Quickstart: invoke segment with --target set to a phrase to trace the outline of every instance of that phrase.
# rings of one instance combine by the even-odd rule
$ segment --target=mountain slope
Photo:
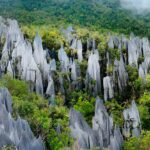
[[[25,0],[27,1],[21,0],[17,0],[13,1],[11,0],[3,1],[5,0],[0,0],[0,15],[7,17],[11,17],[15,18],[24,24],[34,24],[38,25],[43,24],[53,24],[58,26],[62,24],[70,24],[82,26],[86,26],[95,29],[103,28],[105,29],[109,29],[126,33],[134,32],[135,34],[146,35],[150,35],[149,27],[150,19],[149,15],[145,17],[133,16],[131,12],[121,8],[119,0]]]

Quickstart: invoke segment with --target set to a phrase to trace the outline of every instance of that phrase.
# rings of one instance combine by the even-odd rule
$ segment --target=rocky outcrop
[[[19,116],[17,120],[14,120],[12,117],[12,102],[11,97],[7,89],[3,88],[0,88],[0,148],[1,150],[3,146],[13,146],[20,150],[45,150],[44,145],[41,138],[36,139],[33,134],[27,121],[22,119]]]
[[[125,122],[124,124],[123,131],[124,136],[128,137],[132,135],[133,136],[139,137],[138,136],[140,135],[141,129],[141,123],[139,113],[136,105],[134,99],[131,104],[130,108],[124,110],[123,113],[124,118]]]
[[[88,125],[84,119],[81,114],[73,109],[70,110],[70,122],[71,134],[77,141],[81,149],[85,149],[96,148],[100,149],[107,148],[111,150],[120,150],[121,147],[123,142],[123,138],[119,128],[115,127],[114,126],[112,117],[108,115],[107,111],[104,105],[103,106],[103,101],[98,98],[96,100],[95,111],[95,115],[93,118],[93,128],[92,128]]]

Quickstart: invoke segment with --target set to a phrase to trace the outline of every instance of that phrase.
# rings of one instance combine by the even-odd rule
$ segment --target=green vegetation
[[[114,124],[119,125],[117,126],[122,126],[123,124],[123,119],[122,112],[124,108],[115,100],[111,100],[113,101],[107,101],[105,105],[107,106],[105,107],[109,110],[108,111],[112,116],[114,120]]]
[[[13,146],[4,146],[3,145],[2,150],[15,150],[15,147]]]
[[[139,104],[140,115],[142,123],[142,127],[145,129],[150,130],[150,114],[149,116],[150,112],[150,92],[144,92],[144,94],[139,100],[140,106]]]
[[[30,93],[28,90],[28,85],[23,81],[13,79],[7,75],[0,80],[0,86],[8,88],[12,96],[13,104],[13,115],[15,118],[19,116],[24,119],[26,119],[29,123],[33,132],[34,132],[35,136],[41,135],[42,139],[46,142],[45,143],[47,149],[52,149],[57,150],[64,147],[71,146],[73,141],[71,137],[70,136],[70,130],[68,126],[69,124],[68,120],[69,118],[68,113],[69,115],[68,109],[64,106],[63,105],[63,101],[59,95],[56,98],[56,100],[57,106],[49,106],[48,104],[48,100],[43,99],[41,96],[37,95],[34,93]],[[60,133],[57,133],[56,127],[57,128],[60,127]],[[7,149],[9,148],[4,148]]]
[[[72,55],[76,56],[76,52],[72,53],[60,30],[62,27],[66,27],[71,24],[75,27],[77,36],[82,40],[84,51],[87,43],[87,38],[94,38],[98,46],[98,50],[101,57],[101,71],[102,77],[107,73],[108,75],[112,74],[114,65],[111,65],[106,68],[106,52],[108,51],[111,57],[112,61],[116,58],[119,60],[120,56],[118,49],[108,49],[107,45],[108,37],[108,32],[117,34],[120,33],[129,34],[133,32],[138,35],[150,37],[150,14],[141,17],[134,15],[129,11],[121,9],[120,6],[119,0],[43,0],[0,0],[0,15],[6,17],[17,19],[21,25],[21,29],[28,40],[32,43],[37,31],[41,35],[44,49],[47,48],[57,53],[57,51],[60,47],[63,44],[68,55]],[[74,140],[70,137],[69,120],[69,109],[72,107],[82,113],[88,123],[91,125],[95,107],[95,98],[88,93],[83,86],[82,91],[70,89],[67,78],[67,74],[64,73],[64,87],[66,92],[64,101],[64,96],[57,92],[55,97],[56,105],[54,106],[49,106],[47,100],[39,95],[37,95],[28,91],[28,84],[23,81],[13,79],[6,74],[0,81],[0,86],[8,88],[12,96],[13,102],[13,117],[16,118],[20,116],[28,121],[35,136],[41,135],[42,138],[45,142],[46,148],[54,150],[65,149],[73,146]],[[124,145],[124,150],[150,150],[150,75],[147,75],[146,82],[139,78],[137,68],[129,66],[126,67],[128,73],[129,81],[126,89],[124,89],[124,96],[119,93],[115,93],[115,99],[107,102],[105,104],[109,114],[113,116],[114,122],[117,126],[122,126],[123,122],[123,118],[122,113],[123,109],[129,106],[131,100],[135,98],[140,114],[143,132],[139,138],[132,137],[127,139]],[[77,80],[82,84],[85,80],[87,65],[87,60],[86,58],[79,64],[81,69],[81,77]],[[61,72],[55,72],[54,82],[57,82],[56,79]],[[15,149],[12,147],[4,147],[3,150],[10,150]],[[144,59],[141,55],[138,61],[139,65]],[[126,49],[123,49],[123,53],[127,55]],[[95,81],[91,81],[91,85],[95,85]],[[57,68],[60,66],[59,62],[57,60]],[[2,46],[0,46],[0,50],[2,50]]]
[[[93,30],[109,30],[117,32],[127,33],[134,32],[135,34],[144,35],[150,36],[150,31],[149,29],[150,25],[150,21],[149,14],[142,16],[134,15],[129,11],[125,10],[121,8],[119,0],[100,0],[102,1],[94,0],[38,0],[2,0],[0,3],[0,15],[11,18],[16,18],[20,22],[25,25],[37,25],[39,26],[44,24],[53,26],[57,27],[66,26],[69,24],[73,24],[74,26],[87,27]]]
[[[143,132],[139,138],[134,137],[129,139],[129,141],[126,141],[124,144],[124,148],[122,149],[127,150],[149,150],[150,148],[150,141],[149,143],[150,139],[150,131],[143,131]]]
[[[65,149],[73,146],[74,140],[70,137],[69,120],[69,109],[72,107],[77,110],[81,112],[87,122],[92,126],[92,117],[94,116],[95,104],[95,98],[91,95],[84,88],[81,90],[73,90],[69,87],[67,78],[67,74],[64,73],[64,87],[66,92],[64,101],[64,96],[57,92],[55,97],[56,105],[54,106],[49,106],[48,101],[39,95],[37,95],[34,93],[30,93],[28,89],[28,84],[23,81],[13,79],[6,74],[0,81],[0,86],[8,88],[12,96],[13,102],[13,117],[17,118],[19,116],[27,120],[30,125],[32,130],[36,136],[40,135],[45,142],[46,149],[55,149],[53,150]],[[128,73],[129,81],[127,87],[124,91],[124,95],[120,95],[119,93],[115,93],[115,99],[106,102],[105,105],[108,112],[114,119],[114,123],[118,126],[123,126],[123,119],[122,112],[125,108],[129,106],[130,100],[135,99],[139,109],[141,120],[142,125],[143,133],[140,138],[128,138],[124,145],[124,150],[137,150],[135,149],[144,150],[142,147],[147,148],[149,143],[148,142],[149,139],[150,123],[150,75],[147,75],[146,82],[139,78],[137,70],[135,67],[127,66],[126,68]],[[61,32],[54,27],[44,25],[39,28],[33,24],[29,26],[23,26],[22,30],[27,38],[28,38],[32,43],[37,30],[42,37],[43,43],[44,48],[49,47],[47,48],[53,49],[53,47],[56,54],[58,49],[62,43],[65,45],[66,52],[69,54],[68,46]],[[98,50],[102,59],[100,60],[103,65],[101,68],[101,72],[103,75],[107,73],[112,74],[113,69],[114,65],[111,65],[106,68],[106,53],[108,50],[112,57],[112,59],[119,58],[119,54],[117,49],[108,49],[107,44],[108,37],[106,32],[99,32],[88,30],[88,28],[77,28],[76,34],[82,39],[83,45],[86,45],[86,40],[88,37],[95,38],[98,45]],[[81,70],[81,76],[79,80],[82,84],[85,80],[87,65],[87,58],[83,62],[79,63]],[[56,70],[54,78],[55,83],[60,72]],[[4,150],[11,149],[11,147],[4,147]],[[91,81],[91,84],[95,84],[95,81]],[[59,65],[57,60],[57,69]],[[141,57],[139,61],[143,61]]]
[[[88,123],[91,124],[92,118],[94,116],[95,108],[95,98],[89,96],[87,93],[79,92],[79,97],[75,100],[77,100],[75,105],[74,106],[75,109],[82,113],[82,114],[85,118]],[[74,95],[73,97],[73,101],[75,101],[74,99]]]
[[[140,137],[139,138],[133,137],[128,139],[124,144],[124,150],[149,150],[150,148],[150,141],[149,143],[150,137],[150,75],[148,75],[146,79],[147,82],[142,81],[141,79],[137,79],[134,81],[134,85],[135,89],[138,89],[134,93],[138,95],[139,99],[137,100],[139,112],[140,112],[140,115],[142,126],[143,131]],[[136,73],[132,73],[135,75],[136,75]]]
[[[53,49],[58,50],[62,44],[66,43],[65,42],[64,38],[59,30],[54,27],[44,25],[39,27],[34,25],[29,25],[31,26],[22,26],[22,30],[25,35],[29,40],[31,42],[33,42],[36,32],[38,32],[42,38],[43,42],[43,46],[47,48],[51,49],[55,48]]]

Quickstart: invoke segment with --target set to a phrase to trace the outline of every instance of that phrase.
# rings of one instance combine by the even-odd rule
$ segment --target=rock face
[[[96,51],[92,52],[91,53],[88,60],[88,65],[86,79],[86,83],[88,86],[92,86],[91,84],[94,82],[96,83],[93,85],[94,87],[94,94],[97,94],[101,92],[101,85],[100,72],[99,57],[98,51],[94,50]]]
[[[12,145],[16,147],[17,149],[22,150],[45,150],[44,145],[41,138],[36,139],[33,134],[27,121],[22,119],[19,116],[17,120],[14,120],[11,115],[12,111],[12,102],[11,97],[7,89],[3,88],[0,88],[0,148],[1,150],[3,146],[10,146]]]
[[[77,139],[79,146],[84,149],[97,148],[108,148],[111,150],[120,150],[121,146],[122,146],[123,138],[122,136],[119,128],[114,128],[113,121],[112,117],[109,116],[103,104],[102,99],[101,101],[98,97],[96,101],[95,111],[95,115],[93,118],[93,129],[90,127],[89,126],[84,119],[81,114],[73,109],[70,110],[70,123],[71,133],[74,138]]]
[[[101,99],[97,97],[96,101],[95,110],[95,114],[92,121],[93,127],[93,128],[90,127],[84,119],[81,114],[73,109],[70,110],[70,123],[71,133],[72,137],[76,139],[78,143],[80,148],[86,149],[95,148],[102,149],[104,148],[112,150],[120,150],[122,146],[123,141],[123,137],[136,136],[137,138],[140,134],[141,130],[141,124],[138,110],[136,106],[135,101],[132,101],[130,108],[124,110],[123,112],[124,120],[123,135],[122,134],[119,127],[117,127],[113,124],[113,120],[112,116],[109,116],[105,107],[102,100]]]
[[[96,102],[95,111],[95,116],[93,118],[93,129],[99,133],[99,137],[103,138],[101,139],[101,143],[102,147],[108,147],[108,146],[110,142],[110,138],[111,130],[113,126],[113,124],[111,124],[112,122],[111,123],[110,118],[103,104],[103,101],[98,98],[97,98]]]
[[[76,63],[74,59],[73,62],[71,59],[70,61],[70,72],[71,76],[70,74],[71,85],[73,89],[79,89],[80,84],[78,80],[78,79],[80,76],[80,67],[77,63],[77,61]]]
[[[51,98],[49,99],[51,104],[52,104],[56,103],[54,101],[55,95],[54,82],[52,78],[51,74],[49,74],[48,85],[46,92],[46,94]]]
[[[131,39],[128,43],[128,63],[132,66],[136,66],[137,68],[138,64],[138,59],[141,53],[140,47],[141,45],[140,46],[141,42],[140,44],[140,39],[135,38],[131,38]]]
[[[130,136],[130,133],[133,137],[134,136],[138,137],[140,135],[141,129],[141,123],[138,110],[134,100],[133,100],[130,108],[124,110],[123,113],[124,119],[125,121],[123,130],[124,134],[126,137]]]
[[[81,40],[78,40],[77,43],[77,49],[78,59],[80,63],[83,59],[83,55],[82,54],[83,48]]]
[[[50,86],[48,87],[49,79],[49,75],[51,72],[56,70],[56,64],[54,59],[50,60],[50,64],[49,61],[48,63],[46,50],[43,50],[42,41],[41,37],[37,33],[36,35],[33,44],[33,50],[31,43],[26,40],[20,30],[17,21],[13,20],[6,20],[2,19],[2,23],[1,21],[0,24],[4,24],[1,28],[2,32],[3,30],[3,35],[6,39],[2,52],[2,54],[0,62],[2,73],[2,74],[6,72],[7,71],[12,77],[24,80],[28,82],[30,87],[30,90],[42,95],[47,91],[43,89],[45,89],[49,88]],[[51,95],[51,93],[48,94]]]
[[[98,134],[91,129],[89,125],[88,125],[84,119],[81,114],[73,109],[71,109],[70,112],[70,126],[72,133],[71,131],[71,135],[75,138],[78,139],[78,142],[81,148],[86,149],[96,147],[99,145]]]
[[[95,112],[95,116],[93,118],[93,127],[94,131],[95,131],[99,134],[99,138],[101,142],[101,147],[106,148],[110,148],[112,150],[120,150],[121,146],[123,142],[123,138],[122,136],[119,128],[114,128],[113,119],[111,116],[109,116],[105,107],[103,104],[103,101],[101,99],[97,98],[96,101]]]
[[[127,85],[128,79],[128,74],[125,67],[125,63],[124,63],[122,55],[121,54],[120,61],[116,60],[115,59],[114,66],[114,71],[113,72],[114,80],[117,80],[117,85],[114,86],[118,86],[120,91],[120,92],[124,92],[123,91]]]
[[[113,81],[112,77],[108,76],[107,76],[103,78],[103,82],[104,92],[104,100],[107,101],[108,99],[112,99],[114,96],[114,88]]]
[[[67,52],[65,52],[63,47],[61,47],[61,48],[58,52],[58,57],[61,64],[61,72],[68,72],[69,70],[69,59],[66,53]]]
[[[114,49],[114,44],[113,37],[111,35],[108,42],[108,46],[110,49]]]

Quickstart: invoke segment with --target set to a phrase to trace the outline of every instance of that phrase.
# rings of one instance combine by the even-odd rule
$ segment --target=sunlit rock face
[[[112,77],[108,76],[107,76],[103,78],[103,82],[104,92],[104,100],[107,101],[108,99],[112,99],[114,96],[114,88],[113,81]]]
[[[108,42],[108,48],[113,49],[114,49],[114,44],[113,37],[111,35]]]
[[[81,149],[86,149],[95,148],[93,147],[100,149],[107,148],[111,150],[120,150],[121,146],[122,146],[123,138],[122,136],[119,128],[113,128],[113,121],[112,117],[108,115],[107,111],[103,104],[102,99],[101,101],[98,97],[96,101],[95,111],[95,115],[93,118],[93,129],[88,125],[84,119],[81,114],[73,109],[71,109],[70,114],[70,122],[71,134],[77,141]]]
[[[58,91],[61,91],[64,95],[65,91],[64,83],[67,82],[69,86],[80,90],[81,87],[85,87],[90,93],[96,97],[99,93],[100,94],[104,93],[104,100],[107,100],[113,98],[117,88],[117,92],[123,93],[125,88],[128,84],[127,64],[137,69],[141,78],[144,79],[149,72],[150,60],[150,47],[148,39],[146,38],[141,39],[131,34],[130,38],[128,40],[124,35],[119,36],[115,36],[109,35],[109,39],[107,43],[107,47],[106,54],[105,58],[100,58],[98,50],[96,50],[97,44],[95,40],[90,37],[87,40],[87,45],[83,44],[81,39],[77,36],[72,27],[67,28],[62,30],[68,46],[70,50],[70,54],[63,45],[58,52],[58,64],[56,68],[56,63],[57,57],[56,55],[56,60],[50,57],[51,50],[44,50],[42,44],[42,40],[39,34],[37,33],[33,42],[33,45],[24,38],[23,34],[20,30],[17,21],[13,20],[0,18],[0,34],[1,38],[5,36],[5,44],[3,45],[2,54],[0,62],[0,67],[1,75],[5,73],[9,74],[15,78],[24,80],[28,82],[30,86],[30,90],[42,95],[52,95],[47,93],[47,89],[49,85],[49,74],[52,74],[51,77],[53,81],[54,79],[53,72],[58,72],[62,75],[58,75],[59,84],[60,86]],[[85,63],[89,64],[86,69],[86,78],[84,73],[80,73],[80,68]],[[120,54],[120,60],[118,60],[118,56],[113,57],[110,51],[113,50],[118,53],[114,55]],[[113,75],[103,71],[106,70],[111,66],[113,69]],[[79,85],[78,79],[85,79],[85,80]],[[102,63],[103,59],[107,59],[106,65]],[[67,75],[67,81],[65,81],[63,74]],[[57,92],[58,87],[56,87],[54,92]],[[76,54],[72,54],[72,50]],[[54,87],[58,85],[54,85]]]
[[[42,41],[42,40],[39,34],[37,33],[35,37],[33,45],[34,49],[33,56],[39,70],[40,70],[42,77],[43,81],[49,80],[48,79],[48,75],[50,71],[50,66],[51,68],[50,64],[47,63],[46,54],[47,56],[46,50],[43,50]],[[56,66],[52,66],[54,67]],[[56,68],[52,68],[54,69]]]
[[[89,89],[92,90],[91,87],[93,87],[93,93],[96,94],[100,93],[101,91],[101,84],[100,71],[99,56],[98,51],[94,50],[96,51],[92,52],[91,53],[88,60],[88,65],[86,79],[86,83],[88,87],[89,85]]]
[[[77,49],[78,59],[80,63],[83,59],[83,53],[82,55],[83,48],[81,40],[78,40],[77,43]]]
[[[32,51],[32,47],[30,43],[26,41],[20,41],[20,42],[17,47],[13,50],[12,54],[12,58],[15,63],[16,61],[16,64],[15,64],[17,67],[15,71],[14,69],[15,75],[17,75],[23,80],[30,82],[30,90],[33,91],[33,88],[39,94],[43,95],[43,89],[42,76],[40,71],[36,63],[34,57],[33,59]],[[14,67],[15,69],[15,65]]]
[[[125,121],[123,131],[124,136],[129,137],[130,135],[138,137],[140,135],[141,129],[141,123],[139,115],[139,112],[136,105],[134,99],[131,104],[130,108],[124,110],[123,113],[124,119]]]
[[[109,149],[112,150],[120,150],[122,148],[123,140],[123,136],[122,136],[119,128],[115,128],[113,132],[113,137],[111,134],[110,139],[110,144]]]
[[[119,128],[114,128],[113,119],[111,116],[109,116],[105,107],[102,100],[97,97],[96,101],[95,110],[95,116],[93,118],[93,129],[98,132],[100,141],[101,141],[102,147],[106,148],[110,148],[112,150],[120,150],[121,146],[122,146],[123,138],[122,136]]]
[[[72,34],[74,30],[73,30],[72,26],[70,26],[66,29],[62,29],[62,32],[69,43],[71,43],[71,42],[73,39],[73,35]]]
[[[50,62],[50,70],[52,71],[56,71],[56,63],[55,59],[52,59]]]
[[[81,62],[83,60],[83,56],[82,53],[83,49],[81,40],[79,40],[76,38],[75,37],[72,41],[71,46],[70,47],[75,51],[77,51],[77,54],[79,62]]]
[[[120,61],[116,60],[114,62],[114,71],[113,72],[114,80],[117,79],[117,84],[119,84],[114,86],[118,86],[120,91],[120,92],[124,92],[123,91],[127,85],[128,79],[128,74],[126,70],[124,61],[122,55],[120,57]]]
[[[80,71],[80,67],[76,61],[74,60],[70,60],[70,75],[71,85],[73,89],[79,89],[80,85],[79,80],[78,82],[78,78],[79,78],[81,74]]]
[[[97,98],[96,102],[95,115],[93,118],[93,129],[99,133],[99,137],[101,137],[101,139],[100,139],[102,147],[105,146],[103,147],[108,147],[108,146],[110,142],[110,133],[111,135],[110,131],[112,126],[110,120],[108,119],[110,119],[108,114],[103,104],[103,101],[98,98]]]
[[[142,78],[144,81],[148,72],[148,67],[146,63],[144,61],[143,63],[139,65],[139,71],[138,69],[139,77]]]
[[[142,57],[142,48],[141,50],[142,46],[142,43],[140,38],[136,37],[135,38],[133,34],[132,36],[131,34],[130,39],[128,42],[128,61],[129,65],[133,66],[134,67],[138,67],[138,59],[141,55]]]
[[[7,89],[3,88],[0,88],[0,102],[1,106],[0,104],[1,108],[4,107],[5,107],[8,113],[12,113],[12,103],[11,96]]]
[[[49,64],[47,61],[47,55],[46,51],[43,50],[42,41],[41,37],[37,34],[36,35],[33,44],[33,50],[31,43],[24,39],[23,35],[20,30],[17,21],[13,20],[3,20],[4,23],[6,30],[4,28],[3,31],[5,31],[4,35],[6,39],[5,42],[2,52],[1,61],[1,69],[2,73],[8,72],[6,73],[10,74],[13,77],[27,81],[29,84],[31,92],[32,91],[36,91],[36,93],[43,95],[45,91],[42,89],[44,89],[44,85],[48,87],[49,73],[52,71],[56,70],[56,65],[55,60],[51,60]]]
[[[13,77],[13,75],[12,64],[9,60],[7,68],[7,73]]]
[[[70,47],[75,50],[77,47],[77,38],[74,37],[72,40],[71,45]]]
[[[11,114],[12,112],[12,100],[10,95],[7,89],[3,88],[0,88],[0,148],[1,150],[3,146],[10,146],[12,145],[17,148],[15,149],[24,150],[45,150],[44,145],[41,138],[36,139],[33,134],[27,121],[20,118],[19,116],[17,120],[15,120],[13,119]]]
[[[117,49],[121,50],[124,40],[123,42],[122,37],[115,36],[109,35],[108,45],[108,49],[113,49],[117,48]]]
[[[148,38],[144,38],[142,39],[142,43],[143,53],[145,58],[149,56],[150,52],[150,44]]]
[[[6,33],[7,38],[9,41],[10,43],[11,41],[11,46],[14,46],[14,45],[13,45],[15,41],[15,45],[16,46],[17,45],[19,41],[23,40],[23,36],[22,32],[21,32],[17,21],[15,20],[8,19],[7,21],[9,25],[7,29],[7,35]]]
[[[69,70],[69,59],[63,47],[62,46],[58,52],[58,57],[61,64],[60,68],[62,72],[68,72]]]
[[[140,77],[144,80],[146,76],[150,70],[149,71],[150,61],[150,47],[149,40],[147,38],[143,38],[142,41],[142,46],[144,61],[140,64],[139,69],[139,77]]]
[[[89,149],[95,147],[97,147],[99,144],[98,136],[96,132],[94,132],[86,122],[80,113],[76,111],[73,109],[71,109],[70,112],[70,121],[71,135],[78,140],[78,142],[81,148],[85,149]]]
[[[75,61],[70,60],[70,64],[71,74],[71,79],[74,81],[76,81],[78,76],[77,73],[77,65]]]
[[[5,20],[0,16],[0,40],[5,33],[6,31],[6,25],[4,24]]]
[[[107,100],[113,98],[117,88],[121,94],[126,87],[128,82],[128,75],[126,70],[126,66],[129,65],[138,69],[139,73],[139,77],[143,78],[143,80],[149,71],[150,59],[150,48],[148,39],[146,38],[141,39],[132,35],[130,37],[128,40],[125,36],[112,36],[111,34],[108,43],[108,48],[117,50],[120,55],[120,60],[112,59],[111,53],[107,50],[106,57],[107,61],[106,64],[107,70],[111,65],[113,69],[113,75],[108,73],[107,74],[101,73],[101,67],[104,68],[103,64],[101,64],[101,59],[100,59],[98,50],[96,50],[97,45],[94,39],[87,39],[87,52],[84,48],[85,53],[84,58],[82,53],[83,51],[83,45],[81,39],[79,39],[72,28],[70,27],[63,31],[70,48],[77,52],[77,55],[73,54],[67,54],[63,45],[58,52],[58,61],[57,63],[61,65],[57,68],[55,59],[50,57],[51,50],[44,50],[42,44],[42,40],[39,34],[37,33],[34,40],[33,45],[24,38],[18,26],[17,21],[13,20],[5,20],[1,18],[0,28],[4,35],[6,39],[2,52],[2,56],[0,61],[0,65],[2,74],[7,73],[16,78],[24,80],[28,82],[30,87],[30,90],[42,95],[52,95],[47,93],[47,88],[51,87],[55,87],[55,85],[49,87],[49,74],[51,74],[51,79],[54,80],[53,72],[58,72],[63,73],[67,76],[67,80],[69,87],[73,87],[73,89],[80,89],[80,87],[84,87],[88,90],[90,94],[96,96],[101,93],[104,93],[104,100]],[[65,91],[64,84],[65,83],[63,75],[58,75],[59,84],[60,86],[58,91],[61,91],[64,95]],[[84,59],[85,63],[88,58],[86,77],[80,73],[80,68]],[[79,84],[78,79],[86,78],[86,80]],[[139,57],[144,57],[143,61],[139,63]],[[101,79],[103,79],[103,84],[101,84]],[[121,51],[125,50],[125,54]],[[53,88],[56,90],[57,88]]]

